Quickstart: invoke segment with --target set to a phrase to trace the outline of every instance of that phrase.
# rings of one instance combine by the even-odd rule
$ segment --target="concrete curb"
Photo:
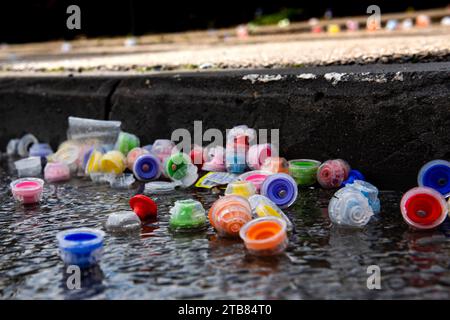
[[[122,129],[140,135],[142,143],[149,143],[158,138],[168,138],[174,129],[181,128],[193,130],[194,120],[203,120],[203,132],[209,128],[226,129],[238,124],[246,124],[255,128],[280,129],[281,154],[288,158],[313,158],[321,160],[338,157],[346,159],[355,167],[363,171],[371,181],[383,188],[393,189],[410,187],[416,184],[417,171],[425,161],[437,158],[450,159],[450,141],[449,137],[450,117],[450,62],[418,64],[316,67],[278,70],[240,70],[236,71],[129,75],[53,77],[0,77],[0,117],[3,123],[0,129],[0,146],[3,150],[8,140],[27,131],[32,132],[43,141],[49,141],[55,146],[64,139],[69,115],[97,118],[122,120]]]

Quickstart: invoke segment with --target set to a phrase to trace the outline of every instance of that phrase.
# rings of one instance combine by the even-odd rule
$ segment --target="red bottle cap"
[[[130,199],[129,204],[133,211],[137,214],[141,221],[143,221],[148,220],[152,218],[156,218],[157,212],[157,206],[155,202],[147,196],[139,194],[139,195],[134,196]]]

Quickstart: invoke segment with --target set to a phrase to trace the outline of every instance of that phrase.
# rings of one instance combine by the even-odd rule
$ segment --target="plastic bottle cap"
[[[29,155],[32,156],[43,157],[43,158],[53,153],[53,151],[49,144],[45,143],[34,143],[29,150]]]
[[[251,171],[241,174],[238,178],[239,180],[244,181],[250,182],[255,186],[256,190],[256,192],[259,192],[262,184],[264,181],[268,176],[274,174],[271,172],[260,170],[253,170],[255,171]]]
[[[284,220],[274,217],[261,217],[253,220],[247,223],[240,231],[240,236],[243,240],[247,249],[254,253],[264,251],[265,254],[277,254],[283,251],[287,246],[286,222]]]
[[[101,170],[100,165],[100,161],[103,155],[101,152],[93,149],[90,153],[90,155],[86,164],[85,169],[85,174],[87,175],[98,172]]]
[[[403,218],[410,225],[419,229],[431,229],[441,224],[447,216],[448,212],[448,208],[444,198],[440,193],[429,187],[417,187],[410,190],[403,195],[400,205]]]
[[[418,176],[418,182],[419,186],[429,187],[437,191],[446,197],[450,196],[450,162],[443,160],[434,160],[425,164],[420,170]]]
[[[135,162],[138,157],[144,154],[148,154],[149,152],[149,151],[143,148],[136,147],[129,151],[127,155],[127,168],[132,171],[133,171],[133,167]]]
[[[42,194],[44,183],[43,179],[33,178],[21,178],[23,179],[18,179],[11,182],[10,187],[14,198],[23,204],[32,204],[37,203],[40,201]]]
[[[261,194],[268,198],[281,208],[286,208],[293,204],[298,196],[298,192],[297,185],[294,179],[290,176],[284,173],[277,173],[266,178],[261,187]]]
[[[347,162],[341,159],[335,159],[333,160],[328,160],[321,164],[317,172],[317,180],[322,187],[326,189],[336,188],[340,187],[343,181],[347,179],[350,171],[350,167]]]
[[[247,181],[237,181],[229,183],[225,191],[225,195],[232,195],[232,194],[241,196],[248,199],[248,198],[256,193],[256,189],[255,185],[251,182]]]
[[[58,241],[62,260],[68,265],[77,265],[81,267],[88,267],[96,264],[100,261],[102,252],[103,244],[104,232],[100,230],[87,228],[77,228],[59,232],[56,237]]]
[[[101,171],[105,173],[109,173],[120,174],[124,172],[125,168],[125,164],[126,160],[124,156],[121,152],[117,151],[110,151],[105,154],[104,154],[100,160],[100,165]]]
[[[44,177],[46,181],[53,182],[57,182],[66,181],[70,180],[70,171],[69,167],[65,164],[60,162],[50,162],[48,163],[47,163],[44,169]]]
[[[315,184],[317,180],[317,173],[318,169],[321,164],[321,162],[315,160],[307,159],[297,159],[289,161],[289,173],[294,179],[298,185],[303,186],[309,186]]]
[[[364,181],[365,179],[364,175],[359,171],[354,169],[353,169],[349,171],[349,173],[348,178],[342,182],[341,186],[345,186],[352,183],[356,180]]]
[[[150,181],[159,178],[161,173],[160,166],[161,168],[161,164],[158,158],[152,154],[142,154],[135,160],[133,168],[133,172],[138,180],[145,181]]]
[[[155,202],[151,199],[148,197],[144,195],[136,195],[131,198],[129,202],[130,206],[134,212],[138,215],[142,222],[152,218],[155,218],[157,214],[157,206]]]
[[[134,148],[139,147],[140,143],[140,141],[138,137],[132,134],[125,132],[120,132],[116,144],[116,149],[126,156],[130,150]]]
[[[337,191],[333,196],[329,203],[328,212],[330,219],[334,224],[351,227],[363,227],[368,223],[373,215],[373,211],[369,204],[368,199],[358,190],[347,186]]]
[[[218,199],[211,208],[208,214],[211,223],[220,235],[233,237],[237,236],[241,227],[246,223],[252,219],[251,212],[251,208],[248,200],[240,196],[234,195],[228,195]]]
[[[182,200],[176,201],[174,205],[170,210],[171,215],[169,223],[171,228],[175,230],[186,230],[200,229],[206,226],[206,218],[205,211],[203,207],[200,202],[190,199]]]

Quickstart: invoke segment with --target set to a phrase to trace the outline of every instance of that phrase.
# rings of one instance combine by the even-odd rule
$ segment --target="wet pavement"
[[[8,164],[4,162],[0,171],[0,299],[257,299],[450,299],[450,272],[449,268],[450,242],[442,229],[429,232],[412,232],[403,221],[398,206],[401,193],[393,191],[381,191],[382,212],[362,230],[344,229],[331,226],[326,209],[332,192],[315,189],[302,190],[294,206],[285,211],[295,226],[287,251],[279,257],[259,258],[248,255],[241,241],[218,238],[211,226],[202,233],[187,235],[174,235],[168,229],[169,209],[175,200],[191,198],[201,201],[207,210],[218,196],[205,189],[191,189],[153,197],[159,205],[158,220],[145,226],[139,234],[124,236],[106,234],[104,256],[99,266],[83,272],[82,290],[68,290],[66,284],[68,275],[59,256],[55,236],[58,231],[76,227],[91,227],[104,229],[103,225],[109,213],[120,210],[128,210],[128,199],[140,188],[119,191],[81,179],[74,179],[69,183],[55,185],[45,184],[43,200],[39,206],[23,207],[13,202],[8,184],[15,178],[8,174]],[[381,290],[367,289],[367,267],[377,264],[381,270]]]

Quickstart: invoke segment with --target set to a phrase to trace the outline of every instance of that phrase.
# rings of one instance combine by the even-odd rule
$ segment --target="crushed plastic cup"
[[[42,167],[41,158],[39,157],[29,157],[24,159],[18,160],[14,162],[19,177],[36,177],[40,176],[42,171]]]
[[[107,177],[109,178],[107,178],[111,188],[116,189],[129,189],[134,183],[136,181],[133,174],[128,173],[124,173],[119,175],[112,174]]]
[[[44,182],[42,179],[36,178],[21,178],[11,182],[10,186],[14,199],[22,204],[34,204],[39,203],[42,197]]]
[[[84,228],[78,228],[74,229],[71,229],[64,231],[58,233],[56,237],[59,245],[60,255],[66,265],[76,265],[82,268],[87,268],[99,263],[101,259],[103,251],[103,246],[104,232],[98,229]]]
[[[274,217],[267,216],[255,219],[244,225],[240,230],[239,234],[243,241],[249,253],[260,256],[268,256],[281,254],[288,247],[287,226],[284,220]]]
[[[350,187],[344,187],[335,193],[329,203],[328,212],[330,219],[335,225],[350,227],[363,227],[369,222],[374,213],[371,207],[370,207],[368,199],[359,191]]]
[[[296,200],[298,195],[298,191],[297,184],[293,178],[287,174],[283,173],[278,173],[269,176],[265,179],[261,187],[261,195],[265,196],[275,203],[278,207],[282,208],[286,208],[292,205]]]
[[[29,151],[33,144],[35,144],[39,143],[37,138],[34,135],[30,134],[25,134],[19,141],[17,145],[17,154],[22,157],[28,157],[29,155]]]
[[[401,200],[400,207],[402,215],[406,223],[417,229],[432,229],[443,223],[448,214],[448,207],[444,197],[440,193],[433,189],[428,187],[415,187],[404,194]]]
[[[245,144],[248,148],[249,144],[255,140],[256,138],[256,132],[257,131],[252,128],[250,128],[246,125],[238,125],[227,131],[227,135],[226,137],[227,141],[227,145],[229,142],[236,143],[241,143]]]
[[[127,168],[131,171],[133,171],[133,167],[135,162],[138,157],[144,154],[148,154],[149,152],[149,151],[143,148],[137,147],[129,151],[127,155]]]
[[[34,156],[44,158],[54,153],[50,145],[46,143],[38,143],[32,145],[29,151],[29,155],[32,156]]]
[[[336,159],[332,160],[328,160],[321,164],[318,169],[317,174],[317,180],[323,188],[328,189],[337,188],[341,186],[342,182],[348,178],[349,173],[351,169],[347,162],[341,159]]]
[[[242,227],[244,225],[252,219],[252,213],[249,201],[241,196],[229,195],[220,198],[214,202],[208,213],[209,220],[211,224],[216,230],[219,236],[226,237],[236,237],[239,235],[239,231]]]
[[[260,170],[255,170],[253,171],[245,172],[238,177],[238,180],[250,182],[254,185],[256,189],[256,193],[259,193],[260,191],[261,186],[264,181],[268,176],[274,174],[271,172]]]
[[[190,186],[195,183],[198,178],[197,167],[192,164],[190,157],[186,153],[178,152],[173,154],[167,158],[164,165],[164,169],[166,176],[172,180],[181,182],[181,186],[186,188]]]
[[[104,173],[112,173],[118,175],[124,172],[126,168],[126,159],[124,155],[120,151],[114,150],[108,152],[101,157],[100,162],[100,170]]]
[[[110,214],[105,224],[105,228],[110,232],[117,233],[125,233],[134,232],[141,229],[141,221],[137,215],[132,211],[121,211],[115,212]]]
[[[164,139],[158,139],[156,140],[155,140],[152,146],[152,153],[153,153],[160,159],[161,163],[164,163],[167,158],[173,153],[178,152],[176,148],[175,143],[170,140]]]
[[[148,154],[143,154],[138,157],[135,161],[133,167],[133,172],[135,176],[138,180],[147,182],[148,181],[155,180],[159,178],[161,174],[161,164],[159,158],[149,152]]]
[[[206,214],[205,210],[200,202],[191,199],[182,200],[176,201],[174,205],[170,210],[171,217],[170,215],[169,225],[172,230],[178,232],[187,232],[198,231],[206,228]]]
[[[73,117],[69,117],[68,120],[69,124],[69,128],[67,134],[68,140],[73,140],[77,141],[95,143],[101,145],[113,145],[117,140],[118,136],[120,132],[121,122],[119,121],[100,120],[83,118]]]
[[[175,182],[157,181],[153,181],[145,184],[144,191],[144,193],[149,194],[165,194],[173,192],[178,185],[180,185]]]
[[[288,231],[292,231],[293,226],[290,220],[280,208],[268,198],[264,196],[260,195],[254,195],[249,198],[249,202],[251,206],[253,215],[256,218],[262,217],[266,217],[270,216],[282,219],[286,222]]]
[[[48,162],[45,167],[44,170],[44,179],[49,182],[61,182],[70,180],[71,176],[69,167],[64,163],[60,162]]]
[[[140,142],[139,138],[135,135],[125,132],[120,132],[120,133],[117,140],[115,145],[115,149],[121,152],[123,155],[127,156],[128,154],[131,150],[140,146]]]
[[[226,171],[225,162],[225,149],[221,146],[217,146],[206,149],[204,152],[204,159],[205,159],[204,163],[202,167],[202,170],[207,171],[218,172],[222,172]]]
[[[374,213],[377,214],[380,212],[380,201],[378,197],[378,193],[379,193],[378,189],[373,185],[368,182],[361,180],[356,180],[351,183],[352,184],[347,184],[346,187],[350,187],[355,189],[362,193],[368,200],[371,207]]]
[[[342,182],[341,186],[345,186],[352,183],[357,180],[364,181],[365,179],[364,175],[359,171],[354,169],[353,169],[349,171],[349,173],[348,178]]]
[[[90,152],[90,155],[85,166],[85,173],[86,175],[90,175],[92,173],[97,173],[101,172],[100,160],[102,159],[103,155],[101,151],[94,149]]]
[[[317,173],[318,169],[321,164],[321,162],[315,160],[307,159],[297,159],[289,161],[289,173],[294,179],[298,185],[303,186],[310,186],[315,184],[317,180]]]
[[[266,159],[272,155],[272,146],[269,144],[258,144],[250,146],[247,155],[247,164],[250,169],[255,170],[259,170]]]
[[[268,171],[274,173],[289,173],[289,166],[288,162],[285,158],[279,157],[270,157],[266,158],[261,167],[261,170],[266,171]]]
[[[236,195],[241,196],[247,199],[251,196],[255,194],[256,194],[256,188],[255,186],[252,182],[239,180],[229,183],[225,191],[225,195]]]
[[[446,197],[450,197],[450,162],[443,160],[434,160],[425,164],[420,170],[418,174],[418,185],[421,186],[429,187],[437,191]]]
[[[137,214],[141,221],[145,221],[153,219],[155,219],[157,215],[157,206],[155,202],[147,196],[139,194],[132,197],[129,202],[130,206],[135,213]]]

